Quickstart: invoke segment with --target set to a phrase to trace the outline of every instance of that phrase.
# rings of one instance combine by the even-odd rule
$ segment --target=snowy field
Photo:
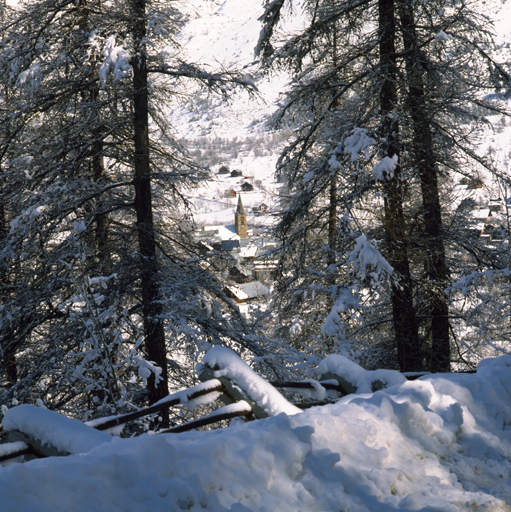
[[[157,435],[145,434],[137,438],[125,439],[110,436],[53,413],[30,406],[12,407],[3,419],[5,428],[31,424],[45,437],[76,454],[67,457],[42,459],[0,468],[0,508],[1,512],[82,511],[101,511],[166,512],[184,510],[199,511],[382,512],[397,511],[450,512],[471,511],[500,512],[511,511],[511,355],[484,361],[478,365],[477,374],[441,375],[408,382],[396,372],[370,373],[338,356],[331,356],[324,363],[324,369],[335,370],[356,386],[359,392],[335,403],[301,412],[269,391],[244,364],[235,364],[225,349],[214,349],[205,357],[242,386],[250,387],[259,404],[280,413],[273,417],[246,424],[238,422],[223,430]],[[395,383],[376,393],[363,393],[373,378]],[[77,437],[70,440],[64,432],[75,432]],[[36,421],[36,409],[44,414]]]

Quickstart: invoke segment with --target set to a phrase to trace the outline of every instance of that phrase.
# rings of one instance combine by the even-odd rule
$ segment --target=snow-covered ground
[[[332,405],[313,408],[300,413],[294,410],[248,424],[237,422],[223,430],[142,436],[131,439],[112,438],[94,431],[88,440],[81,425],[76,431],[82,436],[79,443],[70,443],[61,432],[62,442],[67,448],[75,446],[77,454],[66,457],[41,459],[0,468],[0,508],[1,512],[118,511],[150,512],[188,510],[196,511],[385,512],[393,511],[454,512],[466,511],[511,512],[511,356],[480,362],[477,374],[451,375],[442,374],[406,382],[393,374],[387,379],[394,385],[373,394],[360,392],[344,398]],[[232,375],[261,399],[271,393],[230,355],[218,351],[208,357],[210,362],[219,366],[223,375]],[[338,369],[362,391],[367,387],[363,380],[376,377],[339,359],[325,364],[329,371]],[[33,408],[23,406],[8,411],[4,421],[10,428],[30,424]],[[40,410],[53,416],[48,422],[62,431],[74,432],[66,418]],[[45,415],[35,414],[32,420],[43,424]],[[278,413],[283,406],[270,395]],[[385,381],[385,374],[377,374],[378,379]]]

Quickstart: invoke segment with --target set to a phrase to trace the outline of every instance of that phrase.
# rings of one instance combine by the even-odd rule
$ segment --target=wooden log
[[[118,416],[101,423],[93,425],[95,429],[102,430],[106,430],[129,422],[148,415],[157,413],[163,410],[182,403],[182,397],[180,396],[173,399],[156,404],[140,411]],[[223,384],[220,383],[213,387],[205,389],[200,389],[196,391],[192,391],[187,397],[188,401],[204,396],[213,392],[221,391],[224,389]]]
[[[227,406],[205,417],[194,420],[182,425],[159,431],[158,434],[165,433],[178,433],[192,430],[200,427],[205,426],[225,420],[237,417],[244,417],[252,414],[252,410],[249,404],[245,400],[246,408],[235,410],[226,410],[226,412],[221,412],[222,409],[226,409],[230,406]]]
[[[301,389],[308,389],[315,390],[314,386],[309,382],[298,382],[276,381],[270,381],[270,384],[278,388]],[[343,394],[347,394],[345,388],[339,384],[335,384],[331,382],[325,382],[319,381],[319,384],[327,390],[333,390]]]
[[[11,430],[6,432],[6,438],[9,443],[18,442],[20,441],[26,444],[29,448],[29,452],[37,457],[67,456],[71,453],[60,451],[55,447],[48,444],[44,444],[39,440],[17,430]]]
[[[0,463],[13,459],[18,457],[27,455],[31,453],[31,449],[29,445],[22,441],[15,441],[0,445]]]
[[[224,390],[220,398],[227,405],[241,401],[246,401],[251,407],[253,416],[257,419],[267,418],[268,414],[254,401],[245,394],[239,387],[234,385],[230,380],[225,377],[216,378],[214,374],[219,368],[210,368],[205,366],[198,378],[203,382],[213,379],[218,379],[223,384]],[[248,414],[246,417],[249,422],[251,418]]]

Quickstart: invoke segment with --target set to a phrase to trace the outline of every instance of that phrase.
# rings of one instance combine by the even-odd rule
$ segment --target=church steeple
[[[238,202],[236,211],[235,216],[235,228],[237,235],[241,238],[248,238],[247,225],[247,221],[246,216],[243,205],[241,199],[241,194],[238,197]]]

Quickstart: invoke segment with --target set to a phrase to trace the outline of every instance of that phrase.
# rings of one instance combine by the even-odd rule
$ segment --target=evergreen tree
[[[319,343],[327,353],[341,342],[369,365],[383,344],[386,362],[404,371],[417,370],[449,371],[451,347],[447,288],[453,276],[448,266],[442,209],[449,206],[445,179],[455,172],[466,172],[467,157],[479,165],[482,160],[476,156],[474,134],[484,121],[483,115],[502,108],[501,104],[484,99],[483,93],[492,90],[495,73],[504,79],[505,75],[483,50],[492,46],[486,18],[474,13],[467,2],[413,4],[407,1],[382,0],[367,2],[304,2],[307,21],[303,29],[291,37],[276,36],[285,0],[267,2],[258,52],[266,64],[291,70],[294,78],[277,119],[278,123],[292,116],[299,126],[298,135],[283,153],[277,168],[290,184],[277,233],[281,240],[281,262],[277,276],[277,306],[283,319],[280,330],[298,332],[301,326],[323,323],[323,338],[311,343],[314,351]],[[311,347],[310,330],[304,330],[294,342]],[[376,247],[393,269],[384,273]],[[361,242],[373,258],[361,262]],[[336,236],[325,228],[337,216]],[[394,339],[394,362],[388,360],[390,339]]]
[[[188,207],[183,191],[205,175],[173,138],[164,109],[184,80],[225,94],[233,84],[251,87],[243,77],[232,74],[209,73],[179,60],[178,51],[172,52],[173,36],[183,21],[177,10],[165,3],[129,0],[114,4],[93,0],[74,2],[35,0],[19,4],[12,18],[3,24],[0,57],[6,94],[2,96],[1,132],[13,134],[2,143],[3,205],[10,205],[2,245],[2,267],[8,279],[2,281],[0,344],[2,351],[2,372],[14,375],[9,366],[15,362],[16,375],[9,383],[6,396],[28,401],[43,397],[48,406],[82,416],[118,410],[144,398],[142,387],[147,382],[150,402],[166,395],[170,386],[182,386],[185,372],[188,384],[196,358],[212,343],[233,343],[245,348],[257,350],[244,336],[247,326],[238,313],[224,319],[215,298],[222,293],[212,276],[200,267],[200,252],[188,231],[180,227],[179,218]],[[169,364],[175,375],[168,376]]]

